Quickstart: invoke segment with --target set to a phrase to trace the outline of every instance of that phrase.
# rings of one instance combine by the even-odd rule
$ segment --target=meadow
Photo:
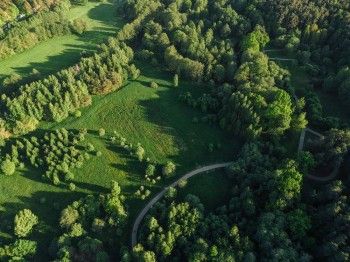
[[[33,48],[7,58],[0,61],[0,79],[11,74],[16,73],[25,76],[31,73],[34,67],[44,75],[54,73],[61,69],[71,65],[79,60],[82,51],[92,51],[96,50],[96,46],[104,41],[108,36],[112,36],[123,24],[122,20],[117,17],[115,7],[110,3],[105,3],[89,2],[83,6],[76,6],[72,7],[67,15],[72,20],[79,18],[83,19],[87,22],[88,28],[87,32],[80,36],[74,34],[55,37],[44,42],[40,43]]]
[[[164,186],[169,184],[178,177],[198,166],[202,165],[231,160],[238,151],[241,143],[230,134],[223,131],[215,125],[208,127],[208,123],[194,123],[191,119],[203,117],[202,113],[191,108],[176,99],[183,92],[191,90],[199,92],[208,87],[195,83],[180,80],[180,86],[176,88],[172,86],[172,75],[159,69],[156,70],[142,63],[142,74],[136,81],[130,81],[120,90],[107,95],[95,96],[91,106],[82,110],[82,116],[78,118],[72,116],[60,123],[42,123],[36,133],[60,128],[75,129],[87,128],[88,132],[86,143],[92,143],[96,149],[102,152],[102,157],[93,157],[80,169],[74,171],[77,188],[75,192],[69,191],[65,186],[59,187],[53,186],[42,180],[40,170],[24,170],[11,177],[0,176],[0,220],[5,222],[0,227],[1,236],[10,237],[6,233],[11,226],[13,214],[24,207],[29,208],[39,216],[42,223],[42,230],[34,236],[38,238],[49,239],[57,228],[59,212],[69,203],[88,193],[95,194],[108,191],[112,179],[120,184],[125,195],[130,218],[128,227],[123,238],[124,243],[128,243],[129,234],[133,220],[148,198],[144,201],[133,195],[142,184],[152,192],[151,196],[155,194]],[[155,184],[146,183],[144,176],[145,164],[140,162],[119,147],[111,144],[108,137],[112,136],[115,130],[133,144],[141,143],[145,150],[147,157],[158,163],[164,163],[168,160],[173,161],[177,166],[176,174]],[[209,143],[221,146],[212,152],[208,150]],[[159,83],[159,88],[153,89],[149,87],[152,81]],[[98,131],[101,127],[107,131],[104,137],[99,136]],[[45,247],[41,245],[41,259],[47,252]],[[215,182],[221,184],[220,174]],[[210,193],[214,200],[217,193]],[[203,190],[209,191],[204,185]]]

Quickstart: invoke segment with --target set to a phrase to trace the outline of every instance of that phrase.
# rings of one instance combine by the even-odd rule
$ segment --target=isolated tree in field
[[[9,176],[14,174],[16,169],[16,167],[15,163],[8,159],[6,159],[6,160],[2,162],[1,167],[1,169],[2,173]]]
[[[33,214],[31,210],[27,209],[24,209],[19,212],[15,217],[14,222],[14,232],[16,236],[21,237],[25,237],[29,235],[32,231],[33,227],[39,223],[38,218],[35,214]]]
[[[164,166],[162,170],[164,176],[168,176],[174,173],[176,169],[176,167],[174,163],[170,161],[168,161]]]
[[[140,162],[143,160],[145,153],[145,152],[144,148],[140,145],[138,145],[136,149],[136,152],[135,153],[137,157]]]
[[[105,136],[106,132],[104,128],[100,128],[99,131],[99,136],[101,137]]]

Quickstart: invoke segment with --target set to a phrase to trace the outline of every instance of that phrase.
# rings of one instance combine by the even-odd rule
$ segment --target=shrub
[[[27,260],[23,258],[28,257],[30,257],[36,254],[37,248],[37,243],[34,241],[19,239],[20,240],[16,240],[13,244],[7,245],[2,248],[0,248],[0,256],[4,261],[27,261]],[[13,259],[6,260],[3,258],[6,257],[11,258]]]
[[[136,156],[137,156],[139,161],[141,162],[143,160],[145,152],[144,148],[142,146],[138,145],[136,151]]]
[[[159,87],[157,83],[153,81],[150,83],[150,87],[154,89],[157,89]]]
[[[74,116],[78,118],[81,117],[82,114],[80,110],[78,110],[74,112]]]
[[[155,171],[155,166],[151,164],[148,164],[145,172],[146,177],[152,177],[154,175]]]
[[[28,236],[31,232],[34,226],[38,224],[38,217],[34,214],[33,214],[31,210],[27,209],[24,209],[19,212],[15,217],[14,222],[14,232],[16,236],[20,237],[24,237]]]
[[[69,190],[71,191],[75,191],[76,187],[77,186],[73,183],[70,183],[69,186]]]
[[[102,152],[101,151],[97,151],[96,154],[97,158],[98,157],[102,156]]]
[[[2,162],[1,166],[1,170],[3,173],[4,174],[8,176],[13,175],[15,172],[16,167],[14,162],[13,162],[8,159],[6,159],[6,160]]]
[[[182,188],[186,187],[188,181],[185,179],[181,179],[178,184],[179,187]]]
[[[71,24],[71,30],[75,33],[79,35],[83,34],[87,29],[87,25],[86,21],[85,21],[82,19],[79,18],[74,20],[73,21]]]
[[[168,161],[164,166],[162,171],[164,176],[168,176],[174,173],[176,169],[176,167],[174,163],[170,161]]]
[[[105,136],[106,132],[105,129],[101,128],[99,130],[99,136],[101,137]]]

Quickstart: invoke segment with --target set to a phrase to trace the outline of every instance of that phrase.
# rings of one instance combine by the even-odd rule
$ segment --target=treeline
[[[269,36],[264,27],[252,22],[250,18],[240,14],[234,9],[234,5],[226,1],[165,1],[157,0],[148,5],[157,9],[156,15],[149,17],[134,38],[137,42],[139,48],[136,56],[140,59],[149,61],[154,65],[166,64],[169,70],[182,77],[197,81],[205,81],[212,85],[212,92],[204,95],[211,97],[205,99],[199,98],[201,105],[208,111],[210,120],[218,122],[221,127],[246,138],[256,138],[262,135],[279,135],[292,128],[296,130],[302,129],[307,123],[302,102],[295,103],[291,96],[289,73],[281,68],[275,63],[269,60],[262,50],[270,40]],[[142,0],[125,2],[123,10],[128,17],[133,19],[140,14],[146,3]],[[213,104],[204,105],[207,101]],[[142,39],[140,46],[138,39]]]
[[[350,58],[350,31],[348,27],[350,20],[350,5],[348,1],[336,0],[338,1],[296,0],[284,0],[279,2],[264,1],[256,6],[256,12],[262,17],[274,38],[276,44],[289,50],[295,52],[300,63],[308,68],[314,78],[314,87],[339,97],[345,107],[349,106],[350,96],[349,74]]]
[[[20,53],[32,47],[41,42],[54,37],[73,33],[82,34],[87,28],[86,22],[80,19],[77,19],[71,22],[66,14],[70,7],[70,2],[67,0],[65,1],[61,1],[59,6],[56,6],[53,10],[41,12],[23,21],[12,23],[9,29],[0,34],[0,59],[2,59],[15,54]]]
[[[52,258],[56,261],[79,261],[83,260],[94,261],[109,261],[119,255],[119,250],[121,245],[117,238],[123,234],[128,215],[124,201],[125,198],[117,182],[112,181],[110,192],[97,196],[89,195],[79,200],[75,201],[62,210],[57,227],[60,235],[53,236],[51,244],[46,245]],[[31,235],[36,232],[40,231],[41,218],[37,216],[29,209],[25,209],[18,212],[14,219],[14,242],[0,247],[0,261],[12,261],[16,260],[27,261],[32,261],[40,257],[37,248],[38,244],[37,241],[31,240]]]
[[[101,45],[100,52],[89,58],[82,58],[81,62],[70,68],[63,70],[55,75],[51,75],[44,79],[21,86],[19,89],[8,95],[3,94],[1,97],[1,105],[2,109],[1,120],[1,138],[6,138],[14,134],[19,135],[35,129],[37,127],[26,129],[23,123],[29,119],[34,119],[38,122],[43,120],[50,121],[61,121],[81,108],[91,104],[91,96],[94,94],[106,94],[120,88],[129,75],[134,78],[138,76],[139,71],[135,66],[130,64],[133,58],[133,50],[123,43],[114,38],[110,38],[107,44]],[[17,129],[20,125],[23,129]]]
[[[312,184],[305,191],[303,177],[310,169],[310,158],[288,159],[284,157],[285,149],[278,144],[266,143],[248,143],[243,147],[239,157],[227,170],[227,176],[231,179],[232,189],[230,198],[226,201],[213,212],[208,212],[197,196],[189,195],[184,199],[177,198],[177,189],[170,188],[161,202],[157,203],[146,218],[140,234],[139,244],[134,247],[133,252],[130,256],[137,261],[161,261],[169,259],[191,261],[311,261],[315,260],[330,261],[347,261],[350,257],[350,222],[349,218],[350,212],[348,201],[348,190],[350,185],[338,180],[322,185]],[[319,145],[324,149],[323,154],[332,155],[332,151],[338,147],[340,143],[330,145]],[[350,148],[348,133],[347,138],[342,141],[347,141],[347,149]],[[318,162],[326,160],[314,154]],[[328,139],[335,139],[332,133]]]
[[[33,1],[29,0],[2,0],[0,4],[0,26],[3,26],[4,23],[13,21],[21,15],[21,14],[26,16],[37,12],[43,9],[46,10],[61,4],[61,3],[66,1],[64,0],[37,0]]]

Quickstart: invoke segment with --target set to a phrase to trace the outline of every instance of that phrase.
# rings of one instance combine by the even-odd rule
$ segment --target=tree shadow
[[[34,258],[34,261],[43,261],[49,258],[49,253],[48,248],[54,237],[58,235],[59,229],[59,219],[62,208],[63,209],[68,205],[86,195],[81,192],[63,192],[39,191],[28,197],[19,197],[20,202],[8,202],[2,205],[4,211],[0,211],[0,232],[3,232],[13,236],[13,222],[15,214],[21,210],[25,209],[29,209],[39,217],[39,224],[34,233],[30,235],[29,239],[34,240],[38,242],[38,248],[37,257]],[[7,239],[7,243],[11,242],[16,239]]]
[[[98,45],[104,42],[107,38],[115,34],[118,28],[117,24],[122,24],[116,13],[112,4],[105,3],[97,6],[88,11],[88,18],[101,22],[102,26],[95,26],[81,35],[77,36],[77,43],[81,43],[76,45],[68,44],[64,45],[66,48],[58,54],[52,55],[48,54],[45,62],[32,62],[25,66],[16,66],[11,68],[16,73],[28,79],[26,82],[31,82],[30,74],[34,68],[41,73],[41,78],[73,65],[80,60],[82,51],[90,52],[96,50]],[[0,82],[9,75],[7,74],[0,74]],[[112,16],[111,11],[116,14]]]

